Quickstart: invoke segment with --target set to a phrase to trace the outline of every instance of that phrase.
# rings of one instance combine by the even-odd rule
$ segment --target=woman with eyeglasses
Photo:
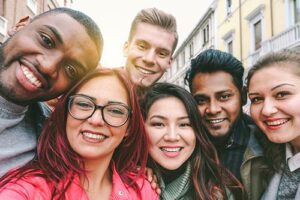
[[[9,172],[0,179],[0,199],[58,199],[75,200],[112,199],[147,199],[151,200],[158,199],[157,195],[151,188],[150,184],[144,179],[145,167],[147,156],[147,141],[142,118],[133,86],[128,81],[121,71],[106,69],[99,69],[84,78],[67,94],[60,99],[50,118],[45,125],[39,140],[37,152],[37,158],[20,168]]]

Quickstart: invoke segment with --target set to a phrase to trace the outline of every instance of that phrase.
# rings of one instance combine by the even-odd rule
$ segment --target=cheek
[[[250,115],[256,124],[260,123],[259,122],[259,117],[261,110],[260,106],[258,105],[250,105]]]
[[[167,59],[158,60],[158,65],[159,63],[160,68],[162,71],[163,72],[164,72],[171,67],[171,62],[169,58]]]
[[[66,129],[67,137],[69,138],[73,136],[75,136],[76,133],[76,131],[78,135],[79,131],[79,127],[82,122],[79,120],[77,120],[73,118],[68,114],[66,124]]]

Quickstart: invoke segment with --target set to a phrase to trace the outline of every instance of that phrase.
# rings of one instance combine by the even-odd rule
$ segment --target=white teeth
[[[219,123],[225,120],[226,119],[216,119],[212,120],[207,120],[210,122],[208,123],[214,124]]]
[[[141,72],[145,74],[154,74],[154,72],[143,69],[139,67],[137,69]]]
[[[100,140],[104,140],[105,138],[105,136],[104,135],[94,134],[87,132],[83,132],[82,134],[86,137],[93,139]]]
[[[162,151],[173,152],[178,152],[182,149],[179,147],[175,148],[162,148],[161,147]]]
[[[21,66],[21,68],[24,74],[27,79],[28,80],[34,85],[37,87],[41,87],[42,85],[42,83],[36,78],[38,77],[35,77],[33,73],[27,68],[23,66]]]
[[[280,119],[282,120],[271,121],[267,121],[266,124],[270,126],[276,126],[284,124],[289,120],[285,119]]]

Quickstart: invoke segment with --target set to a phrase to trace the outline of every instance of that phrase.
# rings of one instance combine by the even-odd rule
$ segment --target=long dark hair
[[[147,145],[147,137],[145,132],[143,120],[135,92],[134,86],[127,80],[129,80],[121,70],[105,69],[97,69],[86,76],[77,84],[64,96],[58,102],[50,118],[46,123],[39,139],[37,150],[37,159],[33,160],[24,166],[8,173],[0,179],[0,188],[9,183],[13,183],[24,177],[29,177],[38,176],[44,178],[51,183],[63,187],[53,187],[52,198],[59,199],[65,199],[65,193],[68,188],[74,179],[74,175],[81,175],[85,176],[85,171],[82,157],[75,152],[71,147],[66,136],[66,120],[68,112],[67,107],[68,97],[75,93],[82,85],[93,78],[100,76],[116,76],[122,83],[127,92],[130,102],[132,113],[129,123],[128,130],[129,135],[121,143],[114,152],[112,160],[114,161],[117,170],[123,182],[127,185],[131,187],[140,195],[139,189],[135,181],[139,177],[144,176],[147,157],[147,150],[143,148]],[[141,168],[137,171],[138,166]]]
[[[191,94],[181,87],[167,83],[157,83],[149,89],[145,96],[144,100],[142,101],[144,118],[146,118],[151,107],[155,101],[169,97],[177,97],[184,105],[186,110],[192,127],[195,133],[196,139],[196,146],[190,160],[192,167],[192,173],[191,178],[193,183],[192,187],[193,194],[191,194],[194,199],[209,200],[215,199],[220,193],[227,200],[226,189],[227,187],[233,193],[235,197],[241,199],[246,195],[241,184],[229,171],[222,167],[218,158],[217,152],[213,145],[208,138],[207,134],[205,131],[197,106],[197,104]],[[149,163],[159,175],[159,168],[149,156]]]

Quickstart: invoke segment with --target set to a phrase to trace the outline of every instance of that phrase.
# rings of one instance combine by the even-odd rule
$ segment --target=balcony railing
[[[285,48],[293,48],[297,46],[300,46],[300,23],[297,23],[292,27],[275,36],[270,39],[263,42],[262,43],[262,47],[258,50],[250,54],[250,60],[252,65],[256,62],[259,57],[271,51],[278,51]]]

